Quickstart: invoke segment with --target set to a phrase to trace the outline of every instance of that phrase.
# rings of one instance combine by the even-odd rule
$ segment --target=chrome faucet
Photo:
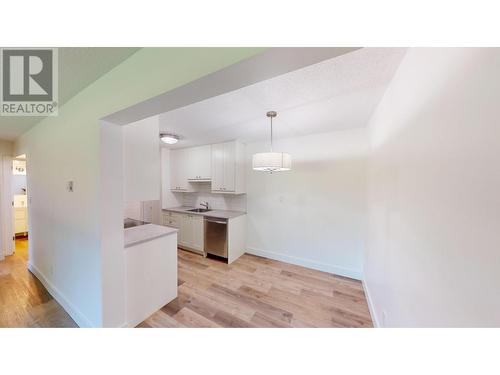
[[[209,208],[209,204],[207,200],[205,203],[200,203],[200,205],[204,207],[208,210]]]

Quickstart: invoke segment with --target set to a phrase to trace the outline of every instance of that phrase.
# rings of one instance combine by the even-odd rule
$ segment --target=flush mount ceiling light
[[[163,133],[161,134],[160,135],[160,140],[165,143],[168,144],[176,144],[178,141],[179,140],[179,136],[172,134],[167,133]]]
[[[271,130],[271,135],[270,139],[271,147],[270,152],[264,153],[258,153],[253,155],[253,169],[259,171],[265,171],[270,173],[291,170],[291,158],[290,154],[286,153],[278,152],[273,152],[273,118],[277,116],[277,112],[273,111],[269,111],[266,115],[270,118]]]

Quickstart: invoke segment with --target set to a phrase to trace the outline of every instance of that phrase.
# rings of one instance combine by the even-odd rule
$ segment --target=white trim
[[[368,287],[365,280],[362,280],[362,284],[364,291],[368,304],[369,309],[373,324],[375,328],[382,328],[379,322],[373,302]]]
[[[12,185],[12,157],[8,155],[1,155],[1,172],[0,201],[0,225],[1,229],[0,251],[1,253],[0,260],[4,258],[4,256],[9,256],[13,254],[15,249],[14,234],[14,217],[13,212],[14,208],[12,204],[13,200]]]
[[[303,258],[296,257],[284,254],[247,247],[247,253],[263,257],[309,268],[317,270],[351,278],[358,280],[362,280],[362,272],[358,270],[336,265],[324,263],[319,262]]]
[[[44,276],[36,266],[31,263],[28,263],[28,269],[44,286],[47,290],[53,297],[64,309],[71,317],[76,323],[79,327],[84,328],[90,328],[94,327],[90,320],[83,315],[56,287]]]

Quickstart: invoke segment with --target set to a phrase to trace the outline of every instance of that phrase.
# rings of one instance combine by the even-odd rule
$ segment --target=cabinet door
[[[188,149],[189,156],[188,179],[190,180],[211,179],[211,148],[210,144],[205,146],[196,147]]]
[[[197,158],[197,175],[202,179],[211,179],[212,175],[211,170],[211,145],[204,146],[198,147]]]
[[[180,154],[178,150],[174,150],[170,151],[170,166],[169,164],[170,172],[170,184],[171,190],[177,190],[179,187],[179,166]]]
[[[170,157],[171,183],[171,190],[178,191],[184,191],[188,190],[187,174],[188,164],[188,152],[184,149],[180,150],[172,150]]]
[[[223,143],[217,144],[212,145],[212,191],[223,191],[224,185],[224,161],[225,147]]]
[[[181,221],[178,216],[172,216],[164,213],[162,216],[163,217],[162,221],[162,225],[165,226],[172,227],[178,229],[180,228],[180,223]]]
[[[196,250],[203,251],[204,249],[204,218],[201,216],[192,215],[191,219],[192,233],[192,245],[191,247]]]
[[[191,225],[190,215],[182,215],[180,221],[178,237],[178,241],[179,245],[189,247],[191,247],[191,242],[190,240],[192,236],[191,234],[192,230]]]
[[[27,232],[27,208],[25,207],[17,207],[15,208],[14,209],[14,229],[16,234],[18,233],[22,233]]]
[[[236,157],[236,142],[229,142],[224,144],[224,181],[223,190],[232,192],[235,191],[235,179]]]
[[[171,216],[167,215],[169,214],[163,213],[162,216],[162,225],[164,226],[168,226],[169,221]]]

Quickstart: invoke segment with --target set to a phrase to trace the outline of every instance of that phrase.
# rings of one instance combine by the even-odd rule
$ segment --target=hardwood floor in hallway
[[[28,239],[16,239],[16,249],[15,254],[7,257],[0,264],[0,327],[76,327],[77,325],[65,311],[53,298],[35,276],[34,276],[27,270],[28,252]]]
[[[246,254],[230,265],[179,249],[178,261],[178,273],[179,283],[178,297],[139,325],[139,327],[372,327],[372,322],[361,282],[354,280],[273,260]]]

